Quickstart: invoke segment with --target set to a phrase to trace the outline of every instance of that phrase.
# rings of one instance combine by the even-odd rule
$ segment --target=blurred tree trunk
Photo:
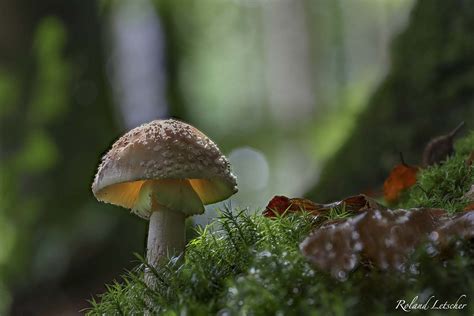
[[[313,68],[311,53],[312,36],[308,24],[306,1],[296,0],[289,1],[281,1],[262,6],[262,17],[265,61],[267,90],[269,106],[274,109],[270,112],[273,118],[280,126],[284,126],[287,121],[298,120],[302,122],[310,118],[314,109],[315,96],[314,89],[315,84],[313,72],[308,70]],[[294,105],[289,108],[289,104]]]
[[[106,74],[107,57],[103,45],[104,18],[100,16],[99,2],[90,0],[59,1],[55,0],[41,1],[4,1],[0,6],[0,20],[0,128],[0,164],[1,184],[0,225],[3,217],[7,219],[9,231],[2,230],[2,241],[11,240],[12,253],[7,253],[7,262],[0,262],[0,289],[5,279],[13,291],[12,314],[67,314],[87,306],[86,299],[93,293],[102,291],[102,284],[109,282],[131,264],[132,252],[143,242],[145,223],[135,219],[124,210],[119,210],[97,203],[91,194],[90,187],[100,156],[119,132],[110,98],[110,90]]]
[[[183,97],[183,95],[179,79],[179,71],[180,63],[183,59],[186,52],[183,51],[189,47],[183,47],[183,42],[178,31],[179,27],[179,24],[184,22],[176,18],[176,13],[181,3],[173,1],[165,0],[162,1],[154,0],[155,5],[163,28],[164,36],[165,57],[167,86],[166,90],[170,116],[187,121],[190,119],[187,108],[192,106],[191,104],[187,104]]]
[[[167,82],[164,59],[164,36],[160,21],[150,0],[142,0],[138,1],[124,1],[113,3],[110,14],[111,46],[111,73],[112,83],[115,99],[115,104],[121,113],[123,125],[128,130],[157,118],[166,118],[169,112],[166,92]]]
[[[365,111],[358,117],[356,127],[347,141],[325,166],[318,185],[309,192],[308,196],[322,202],[369,190],[376,190],[380,188],[390,169],[399,162],[398,153],[403,152],[406,162],[419,165],[423,148],[430,138],[448,132],[464,120],[467,126],[465,130],[474,130],[474,46],[471,41],[474,31],[474,2],[465,0],[419,0],[414,7],[408,27],[393,42],[391,68],[388,75],[373,95]]]

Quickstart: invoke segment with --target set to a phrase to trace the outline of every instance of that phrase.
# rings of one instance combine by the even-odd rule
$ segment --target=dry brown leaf
[[[312,213],[316,215],[318,214],[318,210],[322,208],[323,205],[315,203],[307,199],[299,198],[293,198],[291,199],[285,196],[274,196],[269,202],[266,208],[262,214],[266,217],[275,217],[278,215],[283,215],[289,213],[299,212],[300,211],[305,210]]]
[[[452,250],[451,244],[453,240],[457,239],[470,240],[474,239],[474,211],[469,211],[467,212],[459,213],[449,220],[444,221],[435,231],[430,234],[430,240],[437,246],[437,250],[441,253],[445,255]]]
[[[424,167],[430,166],[439,163],[443,162],[449,156],[454,152],[453,141],[455,136],[464,125],[464,122],[462,122],[453,130],[449,134],[437,137],[431,140],[425,147],[423,154],[422,162]]]
[[[466,211],[474,210],[474,202],[473,202],[469,203],[469,204],[465,206],[463,210]]]
[[[303,254],[315,265],[320,269],[329,272],[336,278],[345,279],[350,271],[363,263],[382,269],[393,269],[404,270],[407,259],[420,244],[426,241],[430,242],[427,248],[428,253],[433,256],[450,250],[450,242],[456,238],[469,239],[474,238],[474,211],[463,213],[452,218],[448,218],[444,209],[382,210],[370,209],[354,217],[334,223],[327,223],[316,230],[301,243],[300,247]]]
[[[378,203],[373,199],[363,194],[347,197],[342,200],[327,204],[324,204],[322,209],[320,211],[325,210],[323,211],[328,211],[332,208],[339,207],[344,207],[347,212],[359,212],[368,209],[385,209],[385,207]]]
[[[295,212],[304,211],[310,212],[314,215],[318,215],[331,209],[337,207],[344,207],[347,212],[358,212],[366,209],[375,208],[379,209],[384,207],[365,195],[362,194],[354,196],[348,197],[340,201],[332,202],[334,203],[322,204],[316,203],[310,200],[302,198],[290,198],[283,196],[276,196],[271,199],[266,208],[262,214],[267,217],[276,217],[277,214],[282,215]]]

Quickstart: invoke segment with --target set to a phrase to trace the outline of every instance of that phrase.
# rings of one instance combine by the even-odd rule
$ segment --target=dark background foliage
[[[392,45],[392,56],[390,72],[370,99],[366,109],[357,119],[354,131],[347,141],[327,163],[315,188],[310,191],[309,196],[325,200],[331,200],[358,190],[368,191],[378,189],[391,168],[399,162],[398,152],[402,152],[407,162],[417,165],[421,164],[422,150],[432,137],[449,133],[462,121],[466,121],[467,129],[471,129],[474,124],[474,45],[465,39],[474,32],[474,2],[461,1],[418,1],[411,14],[410,23],[406,30],[396,38]]]
[[[366,190],[376,191],[402,150],[408,163],[418,163],[424,143],[432,136],[447,132],[464,119],[468,130],[473,126],[474,47],[471,40],[474,22],[474,4],[470,1],[363,0],[350,2],[328,0],[266,1],[184,1],[0,0],[0,313],[61,315],[75,312],[87,306],[86,299],[105,290],[102,286],[136,264],[133,252],[143,253],[147,223],[116,207],[98,203],[90,193],[90,185],[101,156],[123,132],[143,122],[162,117],[175,116],[194,124],[215,140],[230,159],[241,188],[231,203],[254,209],[263,207],[274,194],[301,196],[306,193],[321,202]],[[208,217],[199,217],[196,222],[206,224]],[[214,214],[212,205],[206,213]]]

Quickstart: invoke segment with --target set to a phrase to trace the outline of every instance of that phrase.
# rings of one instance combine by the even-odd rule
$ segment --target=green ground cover
[[[141,263],[120,280],[108,286],[107,291],[92,300],[87,315],[120,315],[141,314],[148,309],[154,314],[175,315],[205,315],[218,313],[222,315],[320,315],[399,314],[402,310],[395,310],[398,300],[410,301],[417,296],[421,299],[434,295],[441,301],[455,302],[463,293],[468,296],[464,302],[469,303],[474,296],[474,243],[457,241],[452,244],[455,255],[449,259],[433,258],[421,247],[411,258],[406,272],[382,271],[360,266],[344,281],[335,280],[329,275],[314,268],[300,252],[299,244],[312,230],[327,218],[315,218],[306,213],[296,213],[272,219],[261,216],[259,212],[250,214],[247,210],[225,209],[209,226],[197,228],[197,236],[187,244],[185,259],[173,258],[155,274],[159,285],[153,290],[143,284],[143,272],[145,264]],[[451,213],[461,211],[468,202],[463,196],[474,182],[474,166],[465,163],[474,146],[474,133],[456,143],[456,154],[441,165],[422,170],[419,175],[417,184],[406,193],[399,205],[405,207],[438,207],[447,209]],[[461,311],[431,310],[411,313],[435,314],[472,315],[474,308],[472,304]],[[347,213],[335,210],[329,213],[331,218],[346,217]]]

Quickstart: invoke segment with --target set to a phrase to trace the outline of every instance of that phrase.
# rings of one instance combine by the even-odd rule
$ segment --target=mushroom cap
[[[230,164],[214,142],[193,126],[174,119],[156,120],[133,129],[118,139],[103,158],[92,185],[92,190],[97,200],[132,209],[139,196],[141,187],[148,180],[187,179],[204,205],[214,203],[225,199],[237,192],[236,177],[230,172]]]

